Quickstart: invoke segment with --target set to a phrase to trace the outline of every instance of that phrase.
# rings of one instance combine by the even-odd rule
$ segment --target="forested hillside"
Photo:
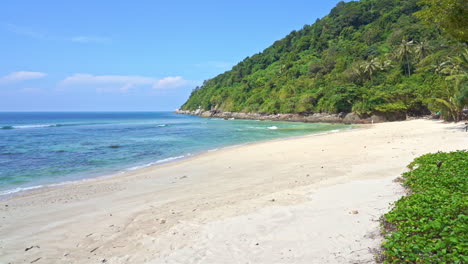
[[[423,0],[423,5],[416,0],[363,0],[345,3],[341,1],[326,17],[289,34],[261,52],[245,59],[230,70],[204,82],[202,86],[195,88],[187,102],[182,107],[183,111],[197,109],[239,112],[282,113],[300,113],[307,114],[320,112],[327,113],[353,112],[363,116],[375,113],[386,115],[404,114],[409,115],[419,115],[439,111],[448,119],[460,119],[463,108],[467,103],[468,91],[466,83],[467,62],[465,21],[466,7],[461,7],[457,34],[451,34],[437,18],[431,19],[437,11],[430,13],[430,0]],[[462,5],[464,1],[454,0],[444,0],[439,2],[457,2]]]

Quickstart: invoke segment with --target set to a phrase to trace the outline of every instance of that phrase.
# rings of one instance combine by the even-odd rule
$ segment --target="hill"
[[[213,110],[223,112],[249,112],[275,114],[280,113],[296,113],[304,115],[315,113],[354,113],[362,117],[376,114],[392,118],[426,114],[439,111],[448,119],[462,119],[461,112],[466,104],[468,89],[466,83],[466,61],[458,60],[466,47],[466,42],[455,39],[435,24],[425,23],[413,14],[421,10],[416,0],[362,0],[345,3],[341,1],[328,15],[311,25],[306,25],[300,30],[294,31],[261,52],[245,59],[236,65],[232,69],[204,82],[202,86],[195,88],[187,101],[180,109],[185,110]],[[450,100],[457,94],[465,94],[456,108]],[[463,74],[463,78],[449,77]]]

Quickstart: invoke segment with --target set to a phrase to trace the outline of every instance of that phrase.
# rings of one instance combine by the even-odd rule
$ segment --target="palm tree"
[[[464,108],[468,105],[468,86],[462,86],[461,83],[462,83],[458,78],[453,85],[448,85],[445,90],[445,94],[444,98],[434,98],[435,104],[441,108],[441,112],[445,119],[450,120],[457,122],[461,120],[463,113]]]
[[[363,73],[367,75],[368,78],[372,80],[372,77],[375,72],[384,71],[389,68],[391,67],[391,60],[379,59],[374,58],[369,61],[365,61],[359,65]]]
[[[417,43],[414,48],[414,52],[417,57],[417,58],[419,61],[429,55],[432,49],[428,42],[426,41],[420,41],[422,42]]]
[[[408,76],[412,75],[411,74],[411,70],[410,59],[413,54],[413,46],[414,44],[412,40],[410,41],[402,40],[401,44],[398,46],[396,50],[394,55],[397,60],[402,61],[406,61],[407,71]]]
[[[382,58],[382,59],[379,60],[379,66],[382,71],[384,71],[390,68],[392,68],[392,62],[391,60]]]
[[[350,76],[355,80],[362,84],[366,79],[366,74],[363,66],[364,62],[355,64],[351,67],[349,69]],[[356,84],[356,81],[352,81],[355,82]]]
[[[459,55],[461,56],[454,57],[455,60],[459,66],[460,72],[466,74],[468,74],[468,50],[466,47],[463,52]]]
[[[437,73],[447,75],[451,78],[462,78],[468,74],[468,49],[464,49],[464,50],[460,55],[455,57],[451,57],[441,63],[437,65],[436,70]]]
[[[465,49],[459,56],[451,58],[447,61],[440,64],[439,69],[440,67],[439,73],[448,75],[446,78],[449,84],[453,81],[453,85],[449,85],[445,88],[445,94],[443,98],[435,98],[434,102],[440,107],[445,118],[458,122],[461,118],[465,107],[468,106],[468,86],[466,81],[468,78],[468,49]]]
[[[363,71],[372,81],[372,76],[375,72],[379,70],[380,68],[379,62],[374,58],[369,61],[365,61],[361,66],[363,70]]]

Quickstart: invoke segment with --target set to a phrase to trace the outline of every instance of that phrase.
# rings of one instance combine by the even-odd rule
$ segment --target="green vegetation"
[[[389,233],[383,243],[385,263],[468,263],[468,200],[467,196],[468,166],[468,152],[464,151],[459,152],[428,154],[417,158],[409,165],[410,171],[403,174],[403,183],[409,190],[410,194],[397,201],[394,208],[384,216],[383,221],[384,226]]]
[[[468,41],[468,32],[467,34],[468,22],[467,18],[468,10],[468,5],[465,0],[421,0],[419,4],[423,5],[423,9],[417,12],[415,15],[430,23],[435,23],[445,30],[454,37],[465,42]]]
[[[440,111],[448,120],[458,120],[466,103],[468,88],[466,80],[467,70],[460,58],[466,55],[466,25],[467,10],[463,0],[446,0],[442,1],[426,0],[419,1],[415,0],[360,0],[362,1],[341,2],[324,18],[291,33],[258,54],[248,57],[228,71],[204,82],[202,86],[194,89],[189,99],[181,108],[185,110],[215,110],[239,112],[292,113],[308,113],[323,112],[329,113],[352,112],[365,116],[375,113],[390,116],[420,115]]]
[[[449,76],[445,78],[450,85],[445,86],[445,92],[443,98],[434,98],[435,104],[439,106],[445,119],[450,120],[458,121],[462,119],[462,112],[464,107],[468,105],[468,55],[468,48],[458,57],[456,57],[442,63],[439,71]]]

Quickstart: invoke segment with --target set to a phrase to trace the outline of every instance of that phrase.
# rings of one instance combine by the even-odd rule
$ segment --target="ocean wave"
[[[66,126],[81,125],[79,124],[30,124],[26,125],[14,125],[2,126],[1,129],[23,129],[40,128],[59,127]]]
[[[20,192],[36,189],[41,188],[44,186],[42,185],[36,185],[38,186],[24,187],[19,187],[12,189],[1,191],[0,192],[0,196],[8,195]]]
[[[65,185],[71,183],[73,183],[85,181],[92,179],[93,178],[84,178],[84,179],[65,181],[43,185],[39,185],[27,187],[19,187],[12,189],[4,190],[0,190],[0,197],[3,196],[11,195],[17,193],[28,191],[36,189],[43,188],[53,187]],[[163,159],[148,163],[143,165],[131,167],[120,172],[122,173],[139,169],[147,167],[154,165],[161,164],[181,159],[192,155],[193,154],[189,153],[185,155],[176,156]],[[114,174],[112,172],[111,174],[102,177],[110,176]]]
[[[264,130],[266,129],[275,130],[280,129],[276,126],[272,126],[268,127],[264,126],[249,126],[246,128],[251,129],[260,129]]]
[[[158,164],[165,163],[176,160],[184,158],[187,156],[188,156],[192,155],[190,153],[186,155],[171,157],[159,160],[141,165],[136,166],[128,168],[121,172],[131,171],[144,168],[147,167]]]
[[[34,124],[14,125],[9,125],[1,126],[0,129],[24,129],[43,128],[64,127],[69,126],[76,126],[91,125],[106,124],[104,123],[59,123],[55,124]]]
[[[166,124],[161,124],[157,125],[157,127],[165,127],[169,125]]]
[[[3,129],[24,129],[33,128],[37,128],[50,127],[55,126],[57,125],[43,124],[38,124],[34,125],[23,125],[5,126],[0,127]]]
[[[185,155],[181,155],[181,156],[170,157],[168,158],[159,160],[153,163],[156,164],[165,163],[171,161],[184,158],[185,157],[186,157]]]
[[[19,187],[12,189],[0,191],[0,197],[10,195],[21,192],[24,192],[41,188],[46,188],[62,186],[67,184],[81,182],[86,181],[91,179],[86,179],[73,180],[69,180],[55,183],[51,183],[42,185],[38,185],[26,187]]]

